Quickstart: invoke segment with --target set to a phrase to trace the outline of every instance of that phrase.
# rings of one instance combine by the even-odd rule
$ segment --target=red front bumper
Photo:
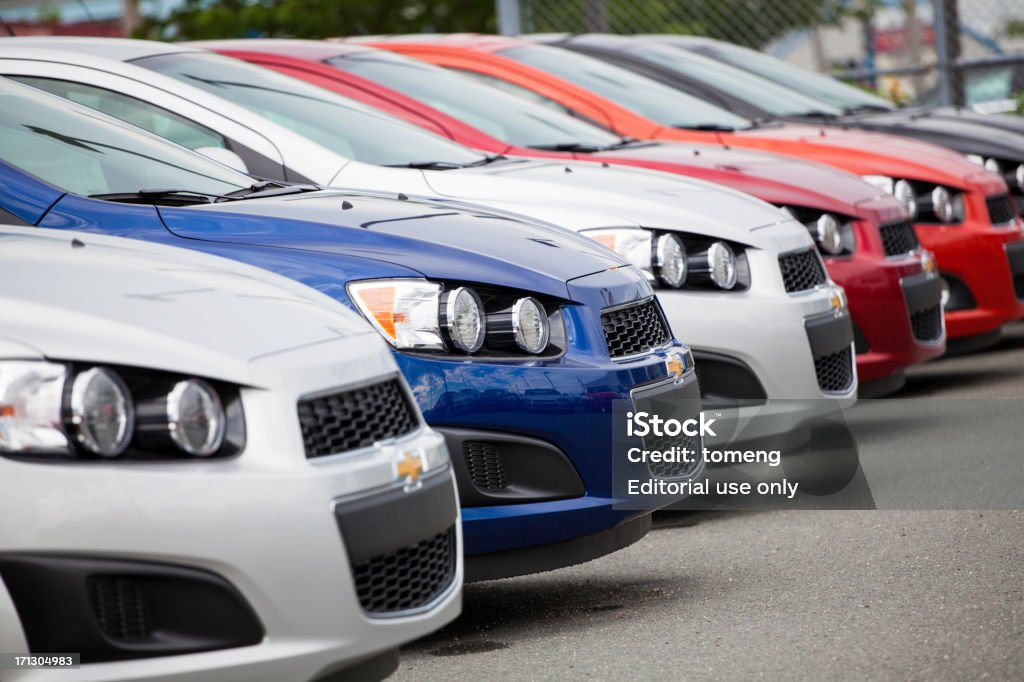
[[[932,341],[922,342],[915,339],[904,285],[925,277],[920,258],[914,254],[892,260],[873,254],[859,252],[853,256],[842,258],[825,258],[826,266],[831,278],[846,289],[852,318],[867,348],[859,348],[856,356],[858,375],[861,383],[887,378],[908,366],[924,362],[940,355],[945,351],[945,336]]]

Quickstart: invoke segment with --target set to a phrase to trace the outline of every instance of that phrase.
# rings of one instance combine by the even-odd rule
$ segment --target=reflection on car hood
[[[160,207],[161,217],[170,231],[182,237],[218,242],[267,246],[339,254],[400,265],[430,278],[506,286],[565,297],[567,280],[627,264],[621,258],[594,242],[557,227],[526,223],[488,213],[465,211],[455,207],[417,200],[395,200],[334,190],[181,208]]]
[[[0,227],[0,337],[37,349],[39,355],[55,359],[114,363],[160,369],[243,383],[258,380],[252,365],[292,349],[331,345],[335,350],[385,366],[390,357],[378,336],[362,318],[314,290],[268,272],[218,257],[140,241],[74,232]]]

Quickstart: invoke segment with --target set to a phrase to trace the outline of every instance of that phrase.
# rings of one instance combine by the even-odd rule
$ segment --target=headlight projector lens
[[[730,247],[722,242],[716,242],[708,249],[707,256],[711,281],[722,289],[731,290],[737,283],[737,272],[735,255]]]
[[[196,379],[189,379],[177,383],[167,397],[167,421],[169,433],[172,440],[180,449],[191,455],[203,457],[212,455],[218,451],[223,443],[226,424],[226,418],[222,403],[216,391],[206,383]]]
[[[675,288],[682,287],[685,283],[687,274],[686,261],[686,249],[677,235],[665,234],[658,238],[656,249],[656,255],[659,278],[665,285]]]
[[[486,323],[482,304],[477,294],[470,289],[463,287],[459,287],[447,293],[442,309],[443,317],[443,323],[453,344],[457,349],[466,353],[474,353],[482,347],[485,339],[486,329]]]
[[[92,368],[76,376],[72,386],[70,402],[71,420],[77,441],[87,450],[102,457],[117,457],[127,449],[134,431],[134,411],[131,397],[126,385],[114,372],[100,368]]]
[[[514,337],[517,345],[523,350],[532,354],[538,354],[544,351],[548,344],[550,334],[549,321],[543,307],[535,298],[521,298],[514,304],[512,318]]]
[[[896,198],[905,205],[912,219],[917,218],[918,210],[917,200],[913,188],[909,182],[901,179],[895,183],[893,193]]]
[[[842,240],[839,222],[833,215],[827,213],[820,216],[816,222],[814,236],[819,245],[827,254],[836,255],[842,252]]]
[[[932,190],[931,196],[933,211],[940,221],[948,223],[953,221],[954,217],[954,209],[951,197],[949,192],[945,187],[938,186]]]

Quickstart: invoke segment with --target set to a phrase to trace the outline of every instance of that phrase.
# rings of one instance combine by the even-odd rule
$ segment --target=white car
[[[193,47],[144,41],[73,38],[13,38],[0,40],[0,73],[106,112],[258,176],[447,201],[476,204],[587,233],[627,257],[648,273],[676,334],[690,344],[704,373],[702,386],[711,408],[747,404],[741,412],[729,412],[745,437],[784,433],[820,412],[851,404],[858,391],[851,331],[842,291],[829,280],[806,227],[772,206],[744,194],[698,180],[641,169],[526,159],[494,160],[324,90],[259,67]]]
[[[424,424],[386,345],[369,325],[322,294],[262,270],[181,249],[83,233],[0,226],[0,592],[0,652],[21,654],[81,654],[81,668],[60,670],[7,669],[0,672],[4,682],[38,680],[314,680],[343,670],[382,678],[397,665],[397,647],[450,623],[461,610],[462,552],[457,495],[443,439]],[[396,407],[359,422],[361,443],[341,436],[347,400],[372,404],[373,396]]]

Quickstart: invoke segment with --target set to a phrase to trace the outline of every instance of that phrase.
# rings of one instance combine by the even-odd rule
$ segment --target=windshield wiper
[[[615,143],[602,147],[601,151],[606,151],[629,148],[647,147],[659,144],[654,141],[647,141],[629,137],[623,137],[621,140]]]
[[[395,164],[385,164],[386,167],[405,168],[422,169],[443,170],[463,168],[464,164],[446,161],[418,161],[414,162]]]
[[[105,193],[88,195],[92,198],[113,202],[142,204],[165,203],[172,205],[186,205],[212,203],[222,200],[230,200],[231,198],[225,195],[210,194],[188,190],[160,189],[141,189],[136,192],[120,193]]]
[[[461,167],[466,168],[483,166],[509,158],[501,154],[495,154],[493,155],[488,155],[476,161],[464,165]]]
[[[702,131],[733,132],[739,129],[734,126],[730,126],[726,125],[709,123],[710,124],[678,124],[671,127]]]
[[[589,153],[601,151],[607,148],[600,145],[576,142],[566,142],[564,143],[558,143],[539,145],[529,145],[529,148],[538,150],[551,151],[559,151]]]
[[[894,110],[880,105],[879,105],[864,104],[866,105],[860,105],[849,107],[845,107],[843,110],[844,114],[851,115],[861,113],[884,112],[890,112]]]
[[[320,188],[314,185],[297,184],[275,181],[264,180],[254,184],[249,187],[227,193],[220,200],[238,200],[276,196],[319,190]]]
[[[802,117],[815,118],[819,118],[828,120],[832,120],[838,118],[837,114],[820,110],[808,110],[797,112],[795,115]]]

